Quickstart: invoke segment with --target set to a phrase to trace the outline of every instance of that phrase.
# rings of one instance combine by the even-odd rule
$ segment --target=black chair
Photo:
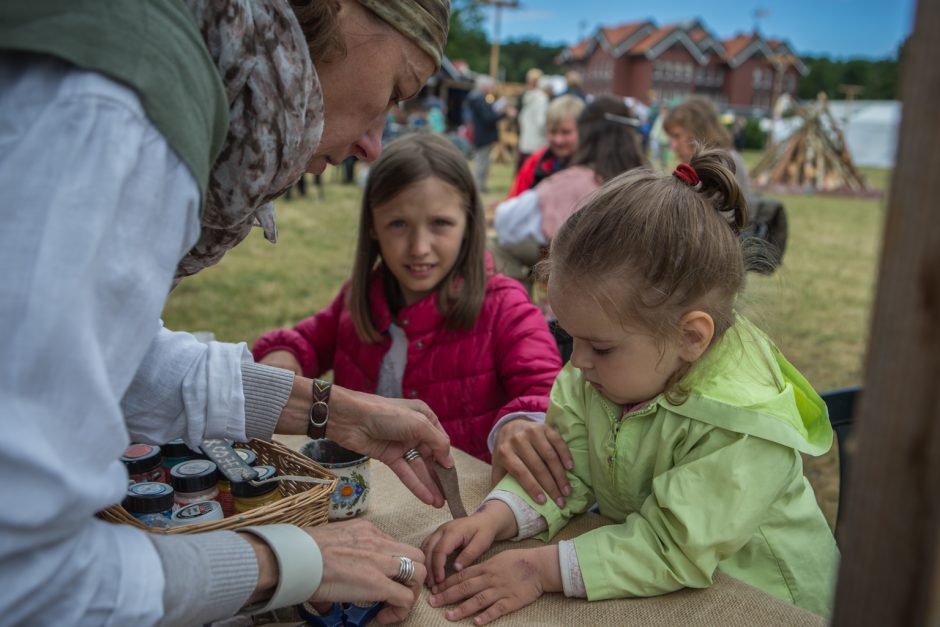
[[[839,487],[838,508],[836,518],[836,529],[838,530],[839,520],[842,516],[846,493],[845,489],[851,460],[846,446],[851,430],[856,402],[861,390],[861,386],[851,386],[828,391],[820,395],[827,406],[831,425],[836,437],[839,453]]]
[[[783,203],[776,199],[756,195],[752,195],[748,200],[749,210],[749,223],[741,232],[741,239],[755,239],[760,242],[759,253],[753,261],[757,262],[749,269],[762,274],[772,274],[781,263],[786,248],[788,235],[788,224],[787,215]]]
[[[549,321],[549,328],[554,338],[560,354],[563,367],[570,359],[573,348],[573,338],[559,326],[558,321],[553,319]]]

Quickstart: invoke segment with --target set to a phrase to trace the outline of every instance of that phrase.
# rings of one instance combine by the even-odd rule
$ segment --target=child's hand
[[[269,353],[262,358],[259,363],[291,371],[298,375],[302,376],[302,368],[298,360],[291,352],[284,350],[276,350]]]
[[[449,577],[441,584],[432,588],[433,595],[428,600],[433,607],[456,604],[459,606],[444,612],[448,620],[456,621],[475,614],[474,624],[483,625],[532,603],[545,592],[562,591],[562,586],[557,546],[551,545],[535,549],[517,549],[504,551],[484,563],[471,566]]]
[[[513,476],[530,497],[539,503],[545,503],[546,499],[543,489],[560,508],[565,506],[565,496],[572,494],[565,470],[573,468],[573,460],[566,443],[554,429],[547,425],[522,419],[516,419],[503,424],[497,432],[492,461],[492,480],[495,485],[507,472]]]
[[[453,565],[457,572],[472,563],[490,547],[495,539],[504,539],[512,537],[517,534],[515,518],[510,508],[502,501],[490,500],[483,503],[473,515],[443,524],[423,542],[421,549],[425,552],[428,575],[428,586],[445,581],[445,566],[448,556],[462,547],[464,548],[455,559]]]

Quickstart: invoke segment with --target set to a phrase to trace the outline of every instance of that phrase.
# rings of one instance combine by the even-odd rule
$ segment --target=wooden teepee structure
[[[862,175],[853,164],[844,136],[829,108],[827,96],[821,93],[816,102],[796,109],[796,113],[802,118],[803,124],[784,142],[771,146],[751,172],[751,177],[761,189],[779,187],[809,191],[863,193],[868,191],[868,187]]]

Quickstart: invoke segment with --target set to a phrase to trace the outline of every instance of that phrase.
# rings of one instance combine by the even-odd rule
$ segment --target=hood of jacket
[[[782,444],[812,455],[821,455],[830,449],[833,435],[825,403],[812,387],[763,332],[739,314],[734,324],[695,365],[683,381],[684,386],[693,391],[681,405],[673,405],[660,396],[659,402],[673,412],[735,432],[751,435]]]

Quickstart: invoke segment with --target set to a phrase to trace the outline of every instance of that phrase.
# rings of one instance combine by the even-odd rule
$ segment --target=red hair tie
[[[695,187],[699,185],[701,181],[695,169],[689,163],[680,163],[675,169],[672,174],[677,178],[691,187]]]

